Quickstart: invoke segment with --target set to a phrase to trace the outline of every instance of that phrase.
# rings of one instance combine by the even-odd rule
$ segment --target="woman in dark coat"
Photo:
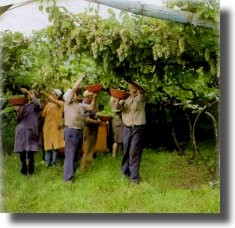
[[[34,152],[38,151],[39,135],[38,129],[40,108],[40,101],[36,98],[34,89],[29,91],[25,88],[21,88],[21,92],[27,95],[28,99],[28,103],[27,103],[20,107],[18,106],[16,107],[17,115],[17,123],[15,135],[14,152],[19,152],[21,165],[21,172],[23,175],[32,174],[34,173]],[[28,158],[28,163],[26,162],[26,158]]]

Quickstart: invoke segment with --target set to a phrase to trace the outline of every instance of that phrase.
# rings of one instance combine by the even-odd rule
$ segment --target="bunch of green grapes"
[[[102,42],[102,38],[100,37],[96,37],[96,42],[97,44],[101,44]]]
[[[103,67],[105,72],[107,72],[109,67],[109,60],[108,55],[105,55],[104,59],[103,57]]]
[[[155,44],[152,49],[153,49],[153,56],[155,61],[159,58],[161,58],[163,54],[162,52],[162,48],[159,44]]]
[[[127,31],[125,29],[121,29],[120,31],[120,35],[123,42],[126,43],[129,41],[129,37],[127,35]]]
[[[70,34],[70,37],[73,38],[77,37],[79,35],[80,31],[80,29],[79,28],[75,28],[75,30],[74,28]]]
[[[111,39],[109,39],[105,38],[107,39],[103,40],[104,45],[108,46],[112,44],[113,40]]]
[[[123,42],[117,50],[118,56],[120,61],[122,62],[125,58],[126,56],[127,58],[128,54],[127,52],[129,47],[125,44]]]
[[[92,43],[91,46],[92,52],[95,59],[98,57],[98,48],[99,48],[97,44],[98,43]]]
[[[90,33],[86,35],[86,39],[91,42],[92,41],[95,39],[95,33],[91,32]]]
[[[210,55],[209,50],[210,49],[206,48],[204,55],[206,61],[209,62],[210,58]]]
[[[177,41],[173,41],[172,43],[171,41],[171,44],[169,48],[170,48],[171,54],[172,55],[176,55],[177,53],[178,46],[178,42]]]
[[[165,59],[169,58],[171,54],[171,50],[170,50],[169,46],[168,46],[164,47],[163,51],[164,49]]]
[[[212,75],[217,75],[217,67],[214,61],[210,59],[209,63],[210,65],[210,70]]]
[[[183,38],[181,37],[179,40],[178,45],[179,43],[179,47],[180,53],[183,53],[185,50],[185,42]]]
[[[112,37],[115,38],[117,38],[119,35],[119,30],[115,28],[112,33]]]

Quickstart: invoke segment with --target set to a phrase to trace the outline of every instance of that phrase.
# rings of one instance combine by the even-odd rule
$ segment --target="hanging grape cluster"
[[[90,67],[89,62],[95,63],[99,70],[92,70],[93,77],[97,80],[102,81],[107,87],[113,82],[121,81],[125,75],[130,75],[136,80],[143,84],[149,96],[149,100],[170,98],[184,100],[196,99],[195,95],[203,97],[207,99],[207,94],[209,88],[213,88],[215,92],[219,88],[215,88],[209,83],[218,78],[219,54],[219,35],[218,31],[195,27],[196,26],[171,23],[157,19],[138,16],[129,16],[124,12],[117,21],[115,14],[111,13],[109,18],[103,19],[98,15],[84,12],[76,15],[54,5],[46,8],[52,25],[47,28],[46,33],[41,37],[48,42],[47,47],[49,51],[43,50],[36,55],[29,58],[34,58],[33,63],[39,63],[37,77],[41,77],[40,74],[45,76],[49,82],[52,79],[59,82],[59,77],[64,77],[68,80],[79,72],[84,71],[86,67],[81,67],[81,58],[89,59],[84,66]],[[45,63],[49,65],[50,70],[44,71],[42,67]],[[160,84],[163,89],[158,90]],[[193,85],[202,85],[192,88]],[[38,61],[40,54],[42,60]],[[191,88],[195,92],[189,92]],[[33,66],[32,71],[36,72]],[[152,93],[156,90],[156,94]]]

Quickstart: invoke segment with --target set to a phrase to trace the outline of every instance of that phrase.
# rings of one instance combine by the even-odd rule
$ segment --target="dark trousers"
[[[32,174],[34,173],[34,152],[32,151],[28,152],[24,151],[19,153],[20,155],[21,168],[20,170],[23,175]],[[28,158],[28,163],[27,161]]]
[[[87,125],[84,129],[84,136],[83,140],[84,144],[83,153],[80,165],[80,169],[84,171],[88,169],[91,165],[93,160],[93,158],[95,151],[95,147],[97,139],[98,131],[98,125],[96,126],[88,127]]]
[[[82,130],[74,129],[65,127],[67,128],[64,129],[65,143],[65,149],[64,154],[65,152],[64,165],[64,179],[65,181],[72,180],[76,169],[78,164],[78,152],[81,151],[82,144],[83,134]]]
[[[140,177],[139,170],[142,153],[143,147],[143,143],[144,125],[139,125],[141,126],[137,126],[130,128],[124,126],[123,133],[123,144],[124,154],[122,162],[122,171],[123,175],[130,177],[130,179],[137,182],[140,181]]]

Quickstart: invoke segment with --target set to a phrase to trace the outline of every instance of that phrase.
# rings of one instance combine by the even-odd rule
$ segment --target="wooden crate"
[[[108,127],[104,125],[100,125],[98,129],[98,133],[97,140],[95,148],[95,152],[96,152],[100,153],[109,152],[107,141],[108,131]]]

